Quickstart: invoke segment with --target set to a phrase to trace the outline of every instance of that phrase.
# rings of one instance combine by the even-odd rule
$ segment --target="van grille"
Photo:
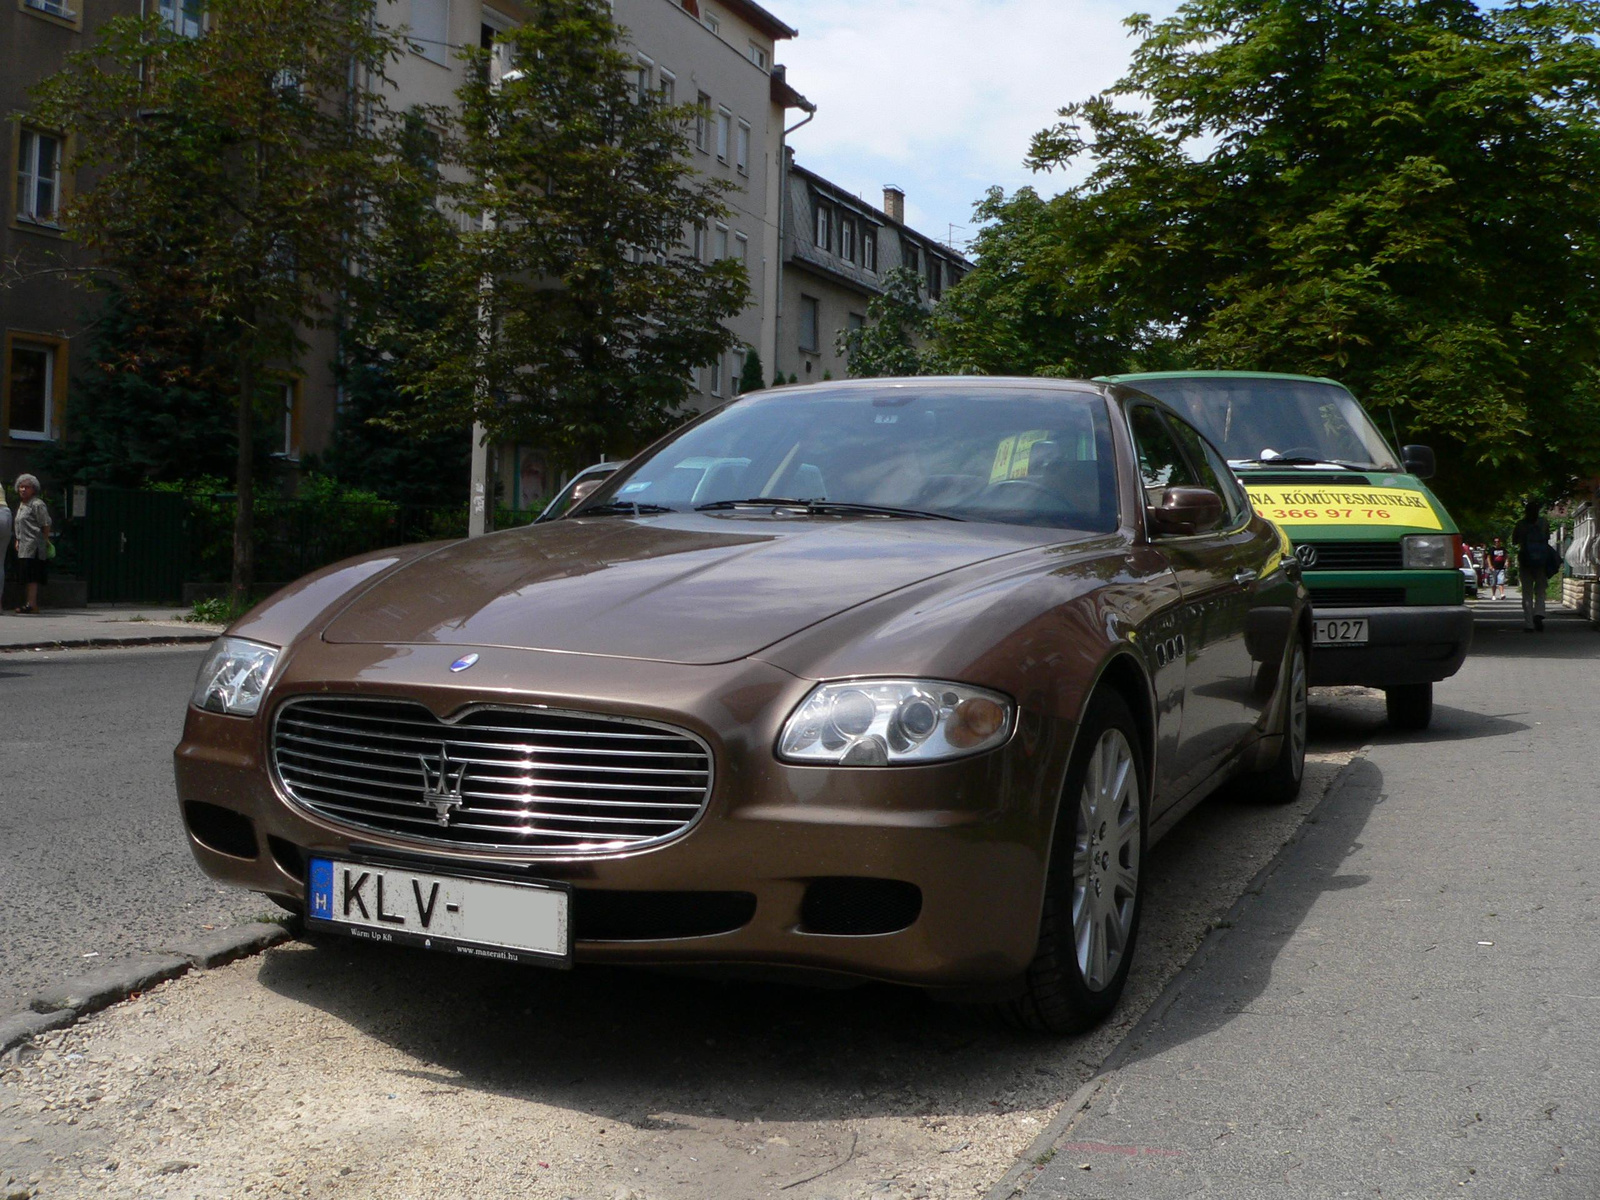
[[[1405,588],[1385,588],[1336,587],[1332,588],[1311,588],[1312,607],[1314,611],[1328,608],[1381,607],[1405,605],[1406,599]]]
[[[1402,549],[1399,541],[1375,542],[1307,541],[1295,543],[1296,553],[1307,571],[1343,570],[1397,570],[1403,567]],[[1306,563],[1303,548],[1315,550],[1315,562]]]
[[[294,802],[333,822],[454,848],[482,848],[554,855],[613,853],[663,842],[684,832],[702,813],[712,788],[712,758],[706,744],[683,730],[640,720],[510,707],[477,708],[448,723],[412,701],[318,697],[288,700],[277,710],[272,733],[272,765],[283,790]]]

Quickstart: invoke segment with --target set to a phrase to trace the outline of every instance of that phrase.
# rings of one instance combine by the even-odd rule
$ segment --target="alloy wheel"
[[[1073,862],[1072,927],[1077,966],[1087,989],[1100,992],[1115,978],[1131,938],[1137,907],[1141,842],[1141,802],[1138,771],[1131,746],[1120,728],[1109,728],[1102,733],[1091,756],[1079,800]]]

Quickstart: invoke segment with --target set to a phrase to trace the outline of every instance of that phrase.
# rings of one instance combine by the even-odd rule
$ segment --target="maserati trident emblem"
[[[1318,559],[1318,551],[1314,545],[1302,544],[1295,547],[1294,554],[1304,568],[1312,568],[1316,566]]]
[[[451,664],[449,669],[454,673],[458,673],[466,670],[479,661],[479,654],[475,652],[461,657]]]
[[[451,812],[463,804],[463,784],[468,764],[452,764],[447,745],[442,742],[436,770],[432,768],[427,755],[418,755],[423,774],[423,800],[434,807],[437,821],[440,826],[448,826]]]

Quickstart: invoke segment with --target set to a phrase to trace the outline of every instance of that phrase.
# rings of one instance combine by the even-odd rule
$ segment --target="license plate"
[[[1314,618],[1313,646],[1334,646],[1365,645],[1368,640],[1368,620],[1364,618],[1320,618]]]
[[[331,929],[366,940],[407,945],[495,960],[571,966],[570,891],[563,886],[433,874],[384,864],[312,857],[309,863],[307,919],[312,928]]]

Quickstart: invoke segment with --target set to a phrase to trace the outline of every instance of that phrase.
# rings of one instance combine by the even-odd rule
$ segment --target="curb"
[[[0,653],[35,651],[47,651],[88,648],[138,647],[214,642],[218,635],[214,633],[200,634],[179,634],[125,638],[104,637],[50,640],[23,644],[9,644],[0,646]]]
[[[290,924],[264,921],[209,932],[157,954],[143,955],[80,975],[35,995],[29,1002],[29,1010],[0,1020],[0,1056],[14,1050],[41,1033],[70,1026],[82,1018],[163,982],[197,970],[208,970],[257,953],[294,937],[295,931]]]
[[[984,1200],[1008,1200],[1023,1195],[1052,1156],[1055,1145],[1090,1105],[1114,1072],[1128,1060],[1151,1028],[1159,1023],[1212,956],[1220,942],[1248,907],[1258,902],[1264,888],[1291,849],[1303,838],[1306,823],[1350,787],[1349,776],[1367,760],[1370,743],[1360,746],[1329,783],[1321,799],[1305,813],[1301,823],[1268,862],[1253,877],[1219,923],[1206,934],[1201,943],[1130,1030],[1113,1047],[1090,1078],[1073,1093],[1041,1131],[1017,1157],[1015,1162],[984,1196]]]

